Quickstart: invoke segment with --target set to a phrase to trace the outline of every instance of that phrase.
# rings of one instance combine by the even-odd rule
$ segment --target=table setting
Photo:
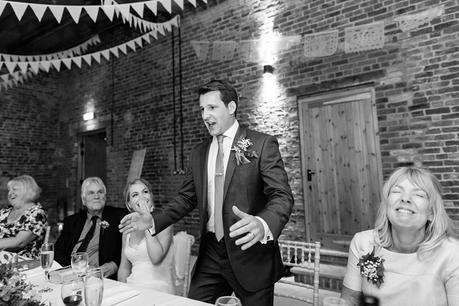
[[[21,299],[30,303],[29,305],[38,306],[107,306],[115,305],[126,306],[140,305],[171,306],[205,306],[210,304],[170,294],[148,289],[135,289],[127,284],[102,277],[102,271],[98,268],[88,268],[87,263],[87,256],[82,255],[72,258],[72,266],[63,267],[53,260],[52,245],[43,245],[39,260],[32,260],[18,256],[14,253],[4,251],[0,251],[0,283],[4,286],[0,292],[0,299],[10,298],[9,304],[13,305]]]

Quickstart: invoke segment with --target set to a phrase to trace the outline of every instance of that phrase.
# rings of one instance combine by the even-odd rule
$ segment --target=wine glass
[[[85,306],[100,306],[102,303],[104,286],[103,281],[103,274],[101,268],[93,268],[88,271],[86,275],[84,284],[84,288]]]
[[[71,264],[72,270],[78,275],[76,276],[82,277],[84,276],[88,267],[88,262],[89,262],[88,258],[88,254],[85,252],[76,252],[72,254],[71,259]]]
[[[40,260],[41,266],[45,273],[45,284],[47,284],[48,280],[49,269],[50,269],[53,263],[54,257],[54,244],[52,243],[43,243],[40,250]],[[53,290],[49,287],[45,286],[45,288],[41,289],[40,292],[47,292]]]
[[[233,296],[222,296],[218,298],[215,305],[218,306],[240,306],[242,305],[240,300],[237,297]]]
[[[63,303],[67,306],[77,306],[82,304],[83,298],[84,283],[81,277],[76,276],[70,279],[64,281],[61,288],[61,296]]]

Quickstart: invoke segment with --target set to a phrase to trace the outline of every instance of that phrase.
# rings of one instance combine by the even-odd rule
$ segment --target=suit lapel
[[[230,182],[232,178],[236,167],[236,163],[235,154],[233,150],[231,150],[225,175],[225,177],[223,199],[225,199],[229,185]],[[246,129],[242,127],[239,127],[232,144],[231,147],[232,149],[233,147],[241,137],[246,137]]]

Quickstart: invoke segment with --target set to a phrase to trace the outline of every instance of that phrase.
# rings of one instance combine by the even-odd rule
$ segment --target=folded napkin
[[[104,279],[104,286],[103,299],[102,306],[108,306],[117,304],[129,299],[140,294],[140,291],[136,290],[124,283],[112,281],[113,280]]]

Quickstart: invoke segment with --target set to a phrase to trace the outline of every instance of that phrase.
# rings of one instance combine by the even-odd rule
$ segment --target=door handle
[[[312,175],[313,175],[316,173],[310,169],[307,169],[307,181],[312,181]]]

